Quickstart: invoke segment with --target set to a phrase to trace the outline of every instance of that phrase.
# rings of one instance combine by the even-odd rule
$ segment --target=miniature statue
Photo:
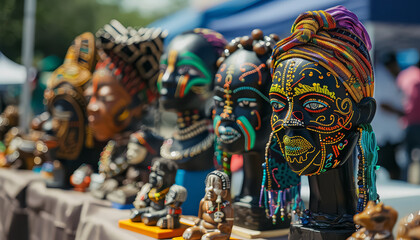
[[[368,34],[355,15],[341,5],[324,11],[315,11],[307,12],[299,16],[292,28],[293,35],[279,42],[273,51],[271,64],[272,72],[272,85],[270,91],[270,100],[273,111],[271,121],[273,139],[267,143],[267,149],[271,148],[272,144],[279,148],[283,158],[272,158],[269,153],[266,157],[266,177],[263,183],[265,190],[266,207],[273,216],[277,207],[283,205],[282,199],[274,197],[273,192],[279,178],[273,173],[280,169],[273,168],[273,162],[286,161],[291,170],[299,175],[309,175],[310,193],[309,209],[299,216],[303,226],[293,223],[290,232],[289,239],[316,238],[322,236],[326,238],[346,238],[354,232],[353,216],[365,208],[369,200],[377,201],[379,197],[376,192],[375,173],[377,158],[377,149],[375,137],[370,124],[375,113],[376,105],[373,95],[374,83],[372,66],[368,51],[371,46]],[[357,144],[359,152],[358,171],[357,180],[358,196],[355,189],[353,169],[355,157],[353,152]]]
[[[211,125],[209,108],[212,94],[213,77],[216,72],[216,62],[223,50],[226,43],[222,35],[209,29],[195,29],[192,31],[186,32],[176,37],[171,41],[162,58],[161,71],[158,83],[158,87],[160,94],[159,102],[165,110],[176,112],[177,116],[177,122],[176,131],[172,138],[166,140],[162,146],[160,153],[162,157],[175,161],[179,169],[177,175],[176,184],[183,186],[187,189],[189,196],[183,208],[184,214],[191,215],[196,215],[198,210],[196,204],[201,198],[203,193],[199,189],[198,183],[203,181],[208,173],[213,170],[214,140],[214,135],[211,130]]]
[[[356,232],[351,235],[347,240],[369,240],[378,239],[389,240],[393,240],[392,230],[395,224],[398,217],[398,214],[396,210],[389,206],[385,206],[382,202],[377,204],[373,201],[369,201],[366,207],[363,212],[359,213],[354,216],[354,223],[363,227]]]
[[[136,208],[132,210],[131,221],[136,222],[143,222],[147,225],[155,225],[159,219],[167,215],[167,211],[164,204],[165,198],[170,188],[175,182],[175,178],[177,170],[176,163],[170,160],[162,158],[158,158],[153,160],[151,171],[149,178],[149,184],[144,185],[138,194],[134,203],[133,203]]]
[[[419,240],[420,238],[420,210],[419,212],[410,214],[399,221],[397,231],[397,235],[396,239],[399,240]]]
[[[233,205],[235,212],[235,225],[256,230],[266,230],[280,227],[279,224],[271,224],[271,220],[267,218],[264,209],[259,207],[259,189],[263,174],[262,165],[264,161],[264,155],[265,145],[271,131],[270,121],[271,107],[268,94],[271,84],[271,78],[269,70],[269,60],[272,48],[279,39],[277,35],[264,36],[262,30],[254,29],[251,37],[236,38],[229,43],[218,62],[219,68],[214,80],[215,88],[215,112],[214,123],[218,146],[221,150],[230,154],[242,154],[244,161],[243,169],[244,173],[242,188],[239,196],[237,196]],[[288,220],[283,227],[289,228]],[[300,179],[296,174],[295,179]]]
[[[156,225],[163,229],[175,229],[181,227],[180,219],[182,212],[181,206],[187,198],[187,191],[184,187],[177,185],[172,185],[168,193],[165,198],[165,203],[167,210],[167,215],[159,220]]]
[[[200,202],[199,211],[198,215],[199,219],[197,219],[194,226],[187,228],[183,234],[183,238],[187,240],[192,239],[213,239],[226,240],[230,238],[233,225],[234,216],[233,208],[231,207],[230,184],[229,176],[225,173],[221,171],[216,170],[208,174],[205,183],[206,185],[204,198]]]
[[[163,138],[157,135],[149,129],[143,127],[142,129],[130,135],[130,139],[127,146],[127,150],[125,153],[125,158],[120,159],[127,165],[125,172],[117,175],[111,179],[118,180],[121,186],[110,192],[106,197],[110,201],[123,205],[130,204],[134,201],[137,194],[144,183],[148,182],[149,176],[149,167],[153,158],[159,155],[158,149],[163,144]],[[112,165],[115,162],[110,161]]]
[[[157,96],[156,85],[159,69],[159,60],[163,50],[163,40],[167,33],[159,29],[142,28],[137,30],[130,27],[126,28],[115,19],[96,32],[98,50],[100,59],[93,74],[92,85],[84,94],[90,99],[87,107],[89,124],[93,131],[93,135],[96,140],[108,142],[101,155],[99,172],[105,175],[106,179],[102,186],[94,192],[94,196],[105,198],[108,193],[116,190],[122,183],[125,178],[124,174],[129,165],[126,161],[125,155],[131,134],[143,126],[154,126],[154,102]]]

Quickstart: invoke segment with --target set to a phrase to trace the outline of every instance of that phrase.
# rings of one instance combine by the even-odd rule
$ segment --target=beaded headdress
[[[229,190],[231,186],[230,185],[230,181],[229,176],[225,173],[221,171],[217,170],[213,170],[215,171],[210,172],[207,176],[205,180],[205,183],[207,183],[208,179],[211,175],[215,175],[216,176],[220,179],[221,179],[222,185],[222,190]]]
[[[103,50],[100,54],[100,61],[96,67],[98,69],[105,68],[111,71],[112,75],[117,79],[127,92],[133,99],[132,105],[137,105],[140,103],[151,103],[157,98],[156,82],[158,75],[160,58],[163,52],[163,40],[168,34],[160,29],[146,28],[135,29],[130,27],[126,28],[121,23],[116,20],[112,20],[109,24],[107,24],[96,33],[97,41],[97,48]]]
[[[284,39],[277,43],[272,55],[271,67],[273,71],[281,61],[296,57],[305,59],[310,61],[317,62],[337,77],[343,84],[356,102],[360,102],[363,97],[372,97],[374,90],[374,79],[372,66],[368,51],[371,49],[371,43],[366,30],[355,14],[351,12],[342,6],[338,6],[322,11],[309,11],[302,14],[296,19],[292,27],[292,35]]]

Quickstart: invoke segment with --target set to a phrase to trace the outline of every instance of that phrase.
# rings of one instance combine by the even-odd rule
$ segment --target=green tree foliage
[[[138,11],[124,9],[120,6],[119,1],[76,0],[67,1],[63,0],[37,0],[36,24],[35,33],[35,58],[40,59],[49,55],[56,55],[63,58],[67,49],[74,37],[84,32],[89,31],[95,33],[102,26],[107,23],[112,19],[116,19],[126,26],[140,27],[144,26],[170,12],[177,10],[186,4],[187,0],[177,0],[170,6],[166,7],[162,13],[157,13],[152,16],[140,16]],[[10,58],[15,61],[20,62],[21,52],[23,20],[23,8],[24,0],[0,0],[0,51]]]

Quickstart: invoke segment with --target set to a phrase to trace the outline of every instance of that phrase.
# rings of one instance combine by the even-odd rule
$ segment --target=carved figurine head
[[[150,29],[142,28],[138,30],[123,27],[117,20],[112,20],[111,23],[106,25],[96,33],[98,39],[97,43],[99,51],[100,60],[97,65],[92,81],[92,87],[87,90],[85,94],[90,100],[88,106],[88,119],[95,138],[100,141],[105,141],[110,139],[116,134],[128,128],[142,117],[145,109],[153,102],[157,95],[155,88],[155,84],[159,69],[159,60],[163,50],[163,40],[166,34],[159,29]]]
[[[229,176],[225,173],[221,171],[217,170],[216,170],[209,173],[206,178],[205,183],[206,188],[205,189],[205,199],[214,202],[224,200],[230,200],[230,181]]]
[[[186,32],[174,38],[169,45],[161,59],[161,71],[158,82],[158,87],[160,95],[159,103],[167,110],[181,111],[193,109],[204,110],[205,103],[211,96],[213,85],[213,77],[217,70],[216,63],[222,52],[226,44],[226,42],[222,35],[209,29],[202,29],[198,28],[191,31]]]
[[[396,210],[389,206],[384,206],[383,202],[376,204],[372,201],[369,201],[364,211],[354,216],[354,220],[355,224],[361,225],[363,227],[369,232],[373,234],[376,233],[388,234],[392,234],[392,230],[395,224],[398,217],[398,214]]]
[[[257,149],[263,150],[268,136],[270,132],[269,118],[271,113],[271,108],[268,96],[269,89],[271,85],[271,78],[269,70],[269,59],[273,47],[279,39],[276,35],[264,36],[261,30],[254,29],[251,37],[247,36],[241,38],[237,38],[231,41],[226,48],[222,56],[218,61],[219,67],[217,74],[215,76],[214,84],[215,96],[214,94],[215,107],[214,128],[218,139],[219,145],[223,151],[231,153],[239,153]]]
[[[171,186],[168,193],[166,194],[165,199],[165,205],[167,205],[175,208],[181,206],[183,202],[185,202],[187,198],[187,191],[185,187],[179,185],[175,185],[175,184]]]
[[[48,81],[44,96],[47,102],[47,107],[51,117],[52,131],[58,142],[58,148],[56,152],[57,159],[71,160],[75,160],[79,157],[83,147],[86,145],[93,147],[92,139],[87,138],[87,115],[86,110],[87,102],[83,95],[83,93],[89,84],[93,72],[91,72],[96,61],[95,39],[92,33],[86,33],[82,34],[75,38],[66,55],[64,63],[54,71]]]
[[[410,214],[399,221],[398,226],[396,239],[399,240],[419,240],[420,238],[420,210],[419,212]]]
[[[151,172],[149,176],[149,182],[154,188],[161,189],[167,188],[174,184],[175,182],[175,178],[177,171],[177,167],[176,163],[170,160],[162,158],[156,158],[158,159],[154,159],[152,163]]]
[[[157,149],[161,146],[163,142],[163,138],[159,136],[148,130],[144,131],[140,130],[131,134],[129,142],[127,148],[126,156],[128,164],[134,165],[142,163],[146,160],[154,157],[158,155]],[[150,165],[150,162],[146,163]]]
[[[324,11],[314,11],[305,13],[299,16],[292,28],[293,35],[279,42],[273,52],[271,65],[273,78],[270,93],[270,100],[272,107],[271,125],[282,153],[292,170],[299,175],[312,175],[321,173],[344,164],[351,154],[360,137],[360,126],[370,123],[375,113],[376,105],[372,97],[374,87],[372,66],[369,58],[370,41],[366,31],[355,15],[343,7],[337,7]]]

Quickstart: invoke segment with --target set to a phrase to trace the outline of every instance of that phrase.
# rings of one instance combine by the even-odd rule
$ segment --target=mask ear
[[[374,98],[368,97],[366,97],[362,99],[357,105],[359,112],[357,123],[358,126],[362,124],[364,124],[371,123],[374,117],[376,110],[376,101]]]

